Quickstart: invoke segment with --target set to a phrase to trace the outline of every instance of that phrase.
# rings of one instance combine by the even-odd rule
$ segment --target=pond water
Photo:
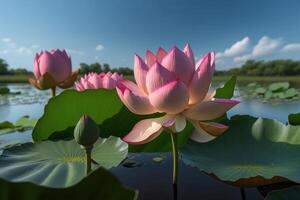
[[[151,160],[158,154],[131,154],[130,156],[142,164],[142,167],[128,168],[121,166],[111,170],[118,175],[119,179],[129,187],[136,188],[140,191],[140,199],[172,199],[171,170],[172,169],[170,155],[165,153],[165,158],[162,162],[158,163]],[[228,185],[214,179],[209,176],[198,171],[197,169],[189,167],[180,162],[178,199],[204,199],[208,200],[219,199],[231,199],[229,200],[241,199],[239,188]],[[29,115],[30,117],[39,118],[43,113],[43,109],[50,97],[50,91],[39,91],[27,84],[5,84],[13,92],[21,92],[21,95],[12,95],[0,96],[0,121],[8,120],[13,122],[23,115]],[[265,103],[260,99],[249,98],[241,96],[242,91],[247,88],[240,84],[236,89],[235,94],[235,98],[240,99],[242,102],[227,113],[231,116],[237,114],[247,114],[259,117],[273,118],[283,122],[287,122],[287,118],[290,113],[295,113],[300,112],[300,101],[271,102]],[[31,131],[27,131],[22,133],[16,133],[0,135],[0,149],[2,142],[17,141],[27,141],[31,140]],[[258,200],[263,199],[256,189],[246,189],[248,199],[253,199]],[[219,87],[223,83],[214,83],[213,88]]]

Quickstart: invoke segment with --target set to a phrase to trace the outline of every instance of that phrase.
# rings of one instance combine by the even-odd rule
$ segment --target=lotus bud
[[[93,146],[93,145],[97,140],[99,137],[99,129],[97,125],[94,120],[87,115],[85,113],[80,119],[77,124],[74,131],[74,137],[77,143],[81,145],[83,147],[88,147]]]

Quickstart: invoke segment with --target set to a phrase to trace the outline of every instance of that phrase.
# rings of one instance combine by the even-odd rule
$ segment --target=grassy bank
[[[28,77],[32,77],[29,75],[0,75],[0,83],[24,83],[28,82]]]
[[[278,82],[283,81],[296,82],[300,82],[300,76],[274,76],[270,77],[258,76],[238,76],[237,80],[239,81],[237,82]],[[28,82],[28,77],[30,77],[30,75],[0,75],[0,83],[24,83]],[[225,81],[230,79],[230,76],[214,76],[213,79],[215,81]],[[125,76],[126,79],[134,80],[133,76]]]

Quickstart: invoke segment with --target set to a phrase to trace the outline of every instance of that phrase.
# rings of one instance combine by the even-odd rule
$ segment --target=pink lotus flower
[[[42,51],[41,53],[37,53],[35,57],[34,64],[34,73],[36,80],[30,78],[29,81],[30,83],[39,89],[45,89],[54,88],[58,86],[62,88],[67,88],[72,86],[78,75],[78,70],[72,73],[72,69],[71,58],[67,54],[65,50],[52,50],[50,51]]]
[[[147,51],[145,61],[137,55],[134,56],[134,75],[136,84],[128,80],[124,80],[120,81],[117,87],[117,91],[122,102],[134,113],[144,115],[159,112],[167,113],[164,117],[143,120],[137,123],[130,132],[122,139],[128,143],[135,144],[143,144],[151,141],[161,134],[163,129],[167,128],[173,132],[180,132],[185,128],[187,119],[192,123],[196,131],[192,134],[191,138],[200,142],[206,142],[212,140],[225,131],[229,127],[215,122],[208,122],[221,116],[239,102],[238,100],[220,99],[214,98],[215,92],[209,92],[209,89],[214,71],[215,65],[215,56],[212,51],[206,55],[195,64],[194,56],[190,46],[186,45],[183,51],[174,46],[168,53],[163,48],[159,48],[155,56],[151,51]]]
[[[78,91],[81,91],[89,89],[98,89],[103,88],[108,89],[112,89],[116,88],[117,82],[121,80],[122,80],[122,76],[121,76],[117,73],[110,73],[112,72],[104,73],[99,73],[101,74],[93,73],[93,72],[83,76],[79,81],[75,82],[75,86]]]

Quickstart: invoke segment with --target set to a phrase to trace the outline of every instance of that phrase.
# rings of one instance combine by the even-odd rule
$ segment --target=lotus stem
[[[86,175],[87,175],[92,171],[91,167],[92,161],[91,154],[93,146],[83,146],[84,150],[85,150],[86,158]]]
[[[52,97],[55,97],[56,95],[56,87],[52,87],[54,88],[51,88],[52,93]]]
[[[246,198],[245,189],[241,187],[240,189],[242,200],[246,200]]]
[[[172,148],[173,164],[173,196],[174,194],[173,199],[176,200],[177,198],[177,187],[178,171],[178,154],[177,137],[177,133],[172,132],[170,133],[171,137]]]

